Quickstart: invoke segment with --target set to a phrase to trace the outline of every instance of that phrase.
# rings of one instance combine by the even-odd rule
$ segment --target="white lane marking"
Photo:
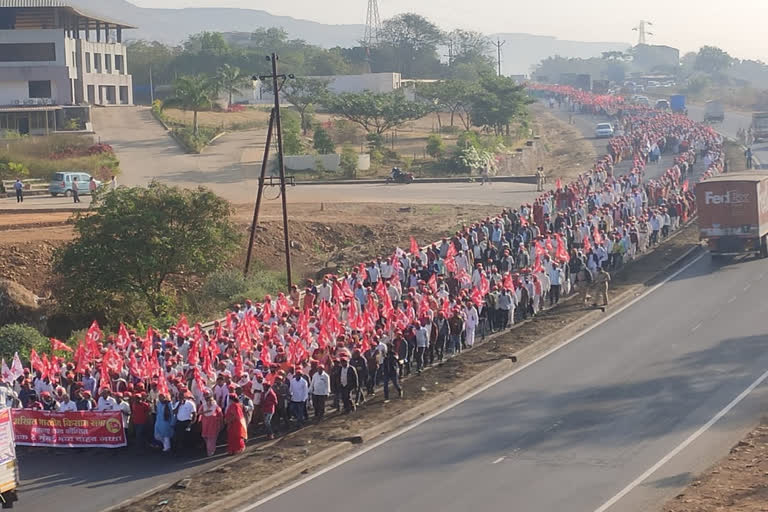
[[[727,301],[729,304],[734,302],[737,298],[738,297],[734,296],[732,297]]]
[[[236,512],[248,512],[304,484],[402,435],[428,421],[450,410],[545,358],[595,329],[654,292],[695,264],[709,253],[703,251],[701,254],[659,283],[650,288],[613,312],[605,316],[594,324],[585,328],[566,340],[521,366],[497,378],[459,399],[418,420],[347,456],[287,486],[280,489],[253,503],[236,510]]]
[[[692,331],[690,332],[694,332],[702,326],[702,322],[700,322],[690,330]]]
[[[504,457],[499,457],[499,458],[492,462],[492,464],[497,464],[501,462],[506,458]]]
[[[704,425],[677,446],[650,468],[624,488],[617,494],[593,512],[604,512],[639,485],[661,467],[687,447],[708,430],[718,421],[729,412],[745,398],[768,377],[768,371],[766,371]]]
[[[751,283],[748,283],[743,289],[744,292],[747,292],[751,287]]]

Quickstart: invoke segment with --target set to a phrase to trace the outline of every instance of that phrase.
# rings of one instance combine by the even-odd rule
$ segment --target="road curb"
[[[296,185],[355,185],[378,184],[387,184],[387,179],[369,179],[365,180],[309,180],[295,181]],[[475,176],[463,176],[459,177],[435,178],[416,178],[413,184],[461,183],[478,183],[479,177]],[[521,175],[519,176],[496,176],[492,178],[492,183],[513,183],[536,184],[536,175]],[[391,183],[392,186],[403,185],[396,183]]]

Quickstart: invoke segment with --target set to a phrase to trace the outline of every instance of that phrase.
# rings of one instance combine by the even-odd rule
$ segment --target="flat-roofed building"
[[[36,134],[54,131],[67,120],[66,109],[75,106],[100,105],[132,105],[132,79],[128,71],[126,48],[123,42],[123,30],[134,27],[98,14],[90,13],[59,0],[0,0],[0,129]]]

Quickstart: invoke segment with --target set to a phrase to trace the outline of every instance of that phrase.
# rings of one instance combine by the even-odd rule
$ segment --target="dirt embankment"
[[[346,269],[368,259],[389,255],[395,246],[407,247],[411,235],[422,244],[436,240],[465,224],[499,212],[499,207],[489,206],[409,205],[380,203],[374,204],[346,204],[299,204],[290,206],[291,219],[289,224],[295,279],[315,276],[324,269]],[[53,252],[75,235],[67,213],[41,214],[20,214],[2,216],[0,223],[0,277],[17,282],[40,296],[47,296],[52,275],[51,262]],[[280,206],[271,204],[264,207],[255,239],[254,260],[267,269],[283,271],[284,267],[284,247]],[[248,231],[252,216],[252,205],[237,206],[235,219],[244,234],[243,246],[233,255],[232,264],[241,266],[245,256]]]

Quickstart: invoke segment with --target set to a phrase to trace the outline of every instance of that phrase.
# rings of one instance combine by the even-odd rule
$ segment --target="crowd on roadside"
[[[166,332],[129,330],[121,325],[117,335],[105,337],[95,321],[76,350],[52,339],[55,353],[70,352],[68,359],[32,353],[27,368],[16,358],[3,372],[0,401],[8,406],[64,411],[120,411],[132,439],[139,448],[153,445],[164,452],[187,450],[204,443],[207,455],[213,455],[218,440],[226,437],[229,454],[241,452],[249,435],[273,436],[304,425],[311,415],[320,420],[329,408],[349,414],[376,393],[402,396],[401,379],[473,346],[479,337],[506,329],[557,304],[564,297],[577,292],[583,304],[607,305],[610,273],[662,241],[694,214],[693,169],[695,165],[707,175],[724,171],[720,136],[683,116],[637,107],[557,85],[536,93],[595,112],[610,106],[623,133],[609,141],[606,155],[571,182],[542,193],[534,202],[502,210],[499,214],[466,226],[438,242],[420,246],[413,238],[407,251],[397,248],[391,256],[374,259],[338,275],[328,275],[282,294],[233,306],[224,319],[204,327],[181,320]],[[646,170],[663,155],[670,155],[674,164],[654,179],[646,179]],[[619,176],[617,165],[629,169]]]

